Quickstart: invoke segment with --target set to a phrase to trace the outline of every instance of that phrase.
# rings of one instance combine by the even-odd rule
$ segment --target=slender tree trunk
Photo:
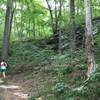
[[[9,34],[10,32],[9,36],[9,40],[10,40],[12,28],[12,25],[14,13],[14,9],[13,9],[11,14],[11,18],[10,23],[11,23],[10,28]]]
[[[76,41],[75,28],[75,1],[74,0],[70,0],[70,46],[71,50],[75,49],[76,47]]]
[[[51,19],[52,30],[55,35],[55,30],[54,21],[52,9],[50,5],[48,0],[46,0],[46,2],[48,6],[49,11]]]
[[[27,27],[28,29],[29,27],[28,32],[28,37],[31,38],[31,20],[29,16],[29,22],[27,23],[29,23]]]
[[[54,29],[56,35],[57,33],[58,35],[58,22],[57,9],[57,5],[55,0],[54,0],[55,4],[55,22],[54,27],[55,31]]]
[[[78,4],[77,2],[77,15],[80,15],[80,0],[77,0]]]
[[[12,13],[13,1],[11,0],[7,0],[7,6],[5,20],[5,24],[4,31],[3,44],[3,50],[2,59],[5,59],[7,62],[8,56],[9,42],[10,36],[11,27],[12,21]]]
[[[60,44],[59,40],[60,36],[59,38],[60,35],[59,34],[60,22],[59,18],[60,19],[62,11],[62,7],[64,3],[64,0],[59,0],[59,2],[55,0],[54,0],[55,6],[54,4],[55,9],[52,9],[51,5],[49,4],[49,0],[46,0],[48,7],[51,19],[51,24],[53,32],[53,38],[55,41],[54,40],[55,47],[54,48],[58,50],[59,48],[59,42]],[[59,4],[59,10],[57,6],[57,5]]]
[[[33,36],[35,40],[36,32],[36,21],[34,17],[33,20]]]
[[[94,56],[94,54],[93,50],[94,52],[93,48],[94,50],[93,45],[94,47],[93,38],[92,25],[91,11],[90,4],[90,0],[85,0],[86,16],[86,31],[85,35],[86,39],[85,41],[86,45],[85,44],[86,50],[87,61],[88,69],[87,76],[89,77],[94,71],[95,73],[96,67]]]

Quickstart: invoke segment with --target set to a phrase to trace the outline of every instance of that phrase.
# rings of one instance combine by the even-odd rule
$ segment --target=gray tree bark
[[[87,74],[88,78],[94,71],[95,73],[96,67],[94,56],[94,51],[93,53],[94,49],[93,51],[94,47],[93,49],[94,45],[93,38],[92,23],[91,10],[90,4],[90,0],[86,0],[84,1],[85,3],[86,17],[86,28],[85,37],[86,37],[85,41],[86,55],[87,59],[87,63],[88,69]]]
[[[5,24],[4,31],[3,44],[3,50],[2,59],[5,59],[7,62],[8,57],[8,53],[9,45],[10,34],[12,22],[12,19],[13,15],[12,17],[13,13],[12,15],[13,11],[12,13],[13,1],[11,0],[7,0],[7,6],[5,20]]]
[[[73,51],[76,47],[76,41],[75,28],[75,1],[74,0],[70,0],[70,47]]]

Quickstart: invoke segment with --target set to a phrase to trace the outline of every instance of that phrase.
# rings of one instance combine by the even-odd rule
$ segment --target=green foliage
[[[30,100],[36,100],[36,99],[33,95]]]
[[[49,68],[49,72],[55,73],[56,74],[60,74],[60,73],[64,75],[65,74],[67,74],[73,72],[73,68],[71,67],[64,66],[66,67],[59,65],[61,66],[55,66],[50,69]]]
[[[23,44],[16,43],[11,45],[9,62],[11,70],[11,72],[13,67],[16,73],[17,72],[24,72],[25,77],[27,80],[31,80],[37,76],[39,76],[39,80],[38,77],[36,80],[37,84],[36,89],[37,87],[36,94],[30,99],[34,100],[38,97],[39,97],[43,96],[45,99],[50,100],[81,100],[89,100],[92,98],[95,100],[96,96],[98,99],[100,91],[99,88],[97,90],[98,82],[100,81],[99,74],[95,74],[92,76],[90,78],[87,83],[83,83],[84,77],[83,75],[87,73],[82,73],[87,69],[86,66],[84,52],[84,50],[77,50],[73,52],[69,51],[66,51],[62,54],[58,54],[52,50],[51,51],[51,47],[45,44],[45,40],[38,41],[28,40],[23,42],[21,43]],[[78,90],[73,90],[78,87]],[[99,73],[99,69],[98,68],[98,73]]]
[[[15,46],[11,45],[9,53],[10,58],[9,56],[9,70],[15,70],[15,68],[17,73],[17,70],[21,70],[20,67],[23,68],[23,71],[29,69],[32,71],[33,68],[33,71],[35,66],[35,69],[39,69],[46,65],[50,63],[52,56],[56,54],[52,51],[54,50],[48,50],[48,46],[47,48],[43,41],[42,39],[41,41],[36,43],[36,41],[29,42],[27,41],[20,44],[15,44]],[[25,67],[25,66],[29,66],[30,67]],[[35,44],[37,45],[34,45]],[[44,46],[41,46],[42,45]]]
[[[82,64],[84,63],[77,65],[76,69],[79,70],[83,70],[87,69],[87,68],[86,64]]]
[[[93,100],[97,99],[98,100],[100,92],[100,88],[99,87],[100,87],[99,83],[100,79],[100,73],[97,72],[92,75],[90,77],[86,82],[82,84],[81,82],[81,86],[80,86],[77,88],[70,89],[72,88],[66,88],[66,85],[64,83],[60,82],[56,83],[55,87],[54,88],[55,92],[55,96],[56,96],[62,100],[64,99],[64,100],[70,100],[71,99],[72,100],[76,99],[74,100],[81,100],[79,99],[84,100],[91,100],[89,99]],[[67,99],[65,99],[66,98],[64,97],[69,98]],[[98,89],[97,87],[98,86]]]
[[[54,91],[60,94],[63,93],[64,93],[65,89],[65,86],[63,82],[58,82],[58,84],[57,82],[53,88]]]
[[[59,100],[57,99],[62,100],[74,100],[70,89],[68,86],[67,88],[65,82],[64,84],[62,80],[62,82],[60,81],[56,83],[53,88],[54,95],[56,98],[56,100]]]
[[[32,97],[31,100],[36,100],[36,97],[43,96],[48,100],[98,100],[99,97],[100,99],[100,84],[99,86],[100,78],[100,69],[97,69],[97,72],[91,75],[91,77],[86,82],[82,82],[86,79],[84,77],[86,73],[85,71],[87,70],[85,54],[84,53],[84,49],[80,48],[76,49],[78,50],[71,51],[67,49],[62,54],[58,54],[51,49],[52,47],[47,45],[46,43],[46,39],[49,39],[53,32],[52,31],[52,24],[51,22],[52,20],[50,15],[48,9],[43,0],[18,0],[20,1],[16,1],[16,8],[14,8],[14,15],[10,40],[11,45],[10,46],[8,63],[9,61],[9,71],[10,73],[14,71],[14,74],[19,72],[24,73],[26,80],[30,80],[36,77],[37,87],[36,85],[37,90],[37,94]],[[63,3],[63,8],[61,14],[61,15],[58,20],[59,27],[57,27],[62,29],[62,34],[64,33],[65,34],[64,38],[70,34],[70,28],[69,26],[70,22],[70,18],[69,1],[65,0]],[[75,0],[75,4],[76,8],[75,18],[76,28],[79,27],[78,32],[79,32],[78,36],[83,36],[84,32],[83,33],[84,28],[85,16],[84,1],[82,0]],[[95,19],[93,22],[94,26],[94,30],[92,31],[96,33],[94,36],[95,48],[95,54],[96,62],[100,67],[100,24],[99,20],[95,21]],[[5,9],[4,5],[6,5],[6,0],[1,0],[0,3],[1,8],[0,11],[0,58],[2,55],[2,49],[3,33],[5,17]],[[92,8],[92,14],[93,18],[98,17],[99,19],[100,13],[100,8],[98,4],[100,4],[100,0],[91,0]],[[69,39],[68,36],[66,40],[67,40],[66,44],[69,44]],[[53,8],[55,6],[52,6],[53,16],[55,12]],[[57,3],[61,2],[57,0],[56,4]],[[79,42],[82,40],[80,39],[77,41]],[[35,76],[39,76],[39,80],[37,77]],[[51,2],[55,0],[50,0]],[[54,20],[53,24],[55,24]],[[58,7],[57,12],[59,9]],[[15,41],[15,43],[11,43],[14,42]],[[55,16],[54,19],[55,20]]]
[[[98,87],[100,87],[99,83],[100,79],[100,74],[97,70],[95,74],[94,72],[85,82],[81,83],[82,84],[78,87],[73,89],[75,90],[70,92],[72,93],[72,97],[74,97],[76,99],[87,100],[91,100],[89,99],[93,100],[97,99],[98,100],[100,92],[100,88]]]

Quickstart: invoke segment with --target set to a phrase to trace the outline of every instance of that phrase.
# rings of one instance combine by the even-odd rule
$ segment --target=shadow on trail
[[[0,100],[28,100],[29,98],[28,94],[23,93],[23,90],[22,92],[21,87],[10,83],[8,83],[0,79],[0,98],[1,96]]]

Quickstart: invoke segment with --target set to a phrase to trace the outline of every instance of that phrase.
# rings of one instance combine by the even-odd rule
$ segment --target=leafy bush
[[[65,74],[67,74],[73,72],[73,68],[72,67],[68,67],[64,66],[66,67],[62,66],[56,66],[52,67],[50,70],[49,68],[49,72],[56,73],[54,74],[59,74],[60,73],[64,75]]]
[[[65,91],[65,86],[63,82],[61,83],[60,81],[58,84],[57,82],[53,88],[53,90],[57,92],[62,93]]]
[[[33,95],[30,100],[36,100],[36,99]]]

